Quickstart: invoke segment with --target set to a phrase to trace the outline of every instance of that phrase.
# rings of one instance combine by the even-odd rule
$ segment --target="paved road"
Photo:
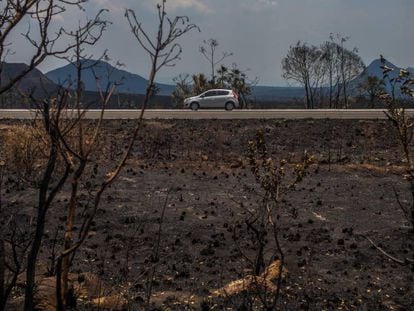
[[[183,110],[158,110],[150,109],[145,112],[145,119],[362,119],[386,119],[383,109],[370,109],[364,110],[358,109],[336,110],[319,109],[317,110],[269,109],[265,110],[236,110],[232,111],[214,110],[201,110],[197,111]],[[35,117],[36,112],[32,110],[10,109],[4,109],[0,111],[0,119],[31,119]],[[139,117],[139,111],[135,110],[107,110],[105,113],[105,119],[135,119]],[[99,117],[100,110],[90,110],[86,113],[85,117],[89,119],[95,119]],[[409,115],[414,116],[414,109],[406,110]]]

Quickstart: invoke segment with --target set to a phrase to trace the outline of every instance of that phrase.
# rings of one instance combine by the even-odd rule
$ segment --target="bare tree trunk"
[[[279,277],[277,281],[277,287],[275,296],[274,301],[274,306],[273,304],[274,309],[277,309],[277,305],[279,300],[281,287],[282,287],[283,271],[285,263],[285,255],[279,239],[279,230],[276,224],[277,223],[273,221],[273,217],[271,216],[273,228],[274,239],[276,243],[277,252],[280,257],[279,273]]]
[[[239,92],[240,98],[242,99],[241,102],[240,108],[242,109],[247,108],[247,101],[243,92]]]
[[[215,86],[215,71],[214,56],[214,51],[212,51],[212,58],[213,60],[211,64],[212,76],[212,83],[211,85],[213,89]]]
[[[347,88],[347,84],[345,64],[346,60],[345,59],[345,52],[343,47],[342,45],[341,54],[341,68],[342,86],[343,100],[344,100],[342,109],[343,108],[348,108],[348,101]]]
[[[312,87],[310,87],[310,101],[311,109],[314,109],[315,105],[314,97],[315,89]]]
[[[10,240],[7,241],[8,246],[10,250],[9,254],[6,254],[6,241],[3,236],[0,237],[0,311],[6,310],[7,301],[16,285],[18,277],[21,271],[22,263],[22,258],[19,257],[18,249],[22,250],[23,255],[28,247],[23,245],[26,243],[15,239],[16,234],[17,230],[14,222],[12,225],[10,220],[6,223],[1,224],[6,227],[11,227]],[[7,259],[11,260],[13,264],[8,264]]]
[[[310,109],[310,97],[308,84],[305,84],[305,88],[306,100],[306,109]]]
[[[5,308],[6,299],[5,294],[5,249],[3,237],[1,235],[0,240],[0,311],[3,311]]]
[[[340,105],[340,96],[342,87],[340,81],[340,79],[339,76],[336,84],[336,94],[335,99],[336,97],[335,105],[335,109],[338,109]]]
[[[25,298],[24,311],[32,311],[34,308],[34,291],[36,267],[37,258],[40,248],[42,240],[48,207],[47,204],[47,194],[49,186],[56,163],[57,159],[57,147],[53,142],[50,152],[48,160],[47,168],[44,174],[39,193],[39,199],[35,234],[33,240],[32,246],[28,255],[27,261],[26,282]]]
[[[122,170],[130,156],[134,145],[142,126],[144,113],[151,97],[154,92],[154,80],[157,72],[161,67],[169,64],[178,58],[181,53],[181,49],[178,44],[170,44],[176,39],[196,26],[192,24],[188,24],[188,18],[184,16],[177,17],[172,21],[168,19],[170,30],[169,28],[168,36],[163,38],[165,15],[165,0],[157,7],[158,11],[159,23],[157,39],[156,43],[149,42],[150,48],[145,46],[141,40],[141,34],[144,33],[146,40],[150,41],[149,37],[145,34],[140,24],[136,18],[134,11],[130,10],[126,10],[126,16],[133,32],[138,41],[150,54],[152,59],[151,70],[141,111],[132,134],[129,140],[128,145],[122,157],[116,165],[115,169],[107,174],[105,179],[98,188],[94,198],[93,206],[89,214],[85,219],[76,242],[73,241],[73,229],[79,180],[83,173],[88,160],[89,151],[83,151],[83,136],[82,125],[78,123],[79,147],[79,153],[74,152],[77,156],[79,163],[72,180],[72,188],[71,199],[69,203],[65,237],[65,248],[57,259],[56,290],[57,306],[58,310],[65,310],[68,290],[68,276],[70,267],[77,250],[81,247],[88,235],[93,221],[99,207],[102,195],[107,188],[114,182]],[[82,90],[80,86],[80,64],[78,59],[77,106],[79,122],[81,117],[80,110],[80,98]],[[113,89],[102,98],[103,104],[98,129],[102,120],[105,107],[109,98],[113,93]],[[169,52],[162,54],[162,51],[170,45],[172,46]],[[177,28],[177,24],[184,25],[182,29]],[[92,140],[95,141],[97,133],[97,129]],[[80,56],[79,42],[78,47],[77,55]],[[163,59],[159,62],[160,54]]]
[[[375,104],[376,94],[372,94],[371,92],[370,97],[370,107],[372,110],[375,106]]]
[[[67,250],[71,248],[73,244],[73,230],[74,222],[76,214],[77,200],[79,181],[83,173],[86,166],[86,160],[81,160],[80,164],[76,171],[72,180],[72,187],[70,200],[68,210],[66,225],[66,229],[64,237],[64,250]],[[70,256],[68,255],[62,257],[62,280],[61,278],[62,286],[62,291],[60,294],[63,299],[63,304],[66,305],[66,298],[68,295],[68,278],[70,270],[71,263]]]
[[[59,311],[65,310],[65,297],[62,297],[62,257],[57,258],[56,269],[56,302],[57,302],[56,306],[56,310]]]
[[[55,140],[52,144],[49,154],[47,166],[43,177],[39,192],[38,208],[35,233],[31,247],[27,259],[26,284],[24,310],[27,311],[32,311],[34,308],[34,292],[36,269],[36,264],[39,251],[41,246],[46,220],[47,212],[53,199],[63,186],[69,174],[69,167],[66,166],[65,171],[55,186],[51,189],[49,195],[48,192],[54,170],[56,165],[58,154],[58,147]],[[54,139],[55,131],[49,128],[49,125],[45,125],[51,132],[52,141]],[[44,118],[49,118],[47,111]]]
[[[344,103],[344,108],[348,108],[348,100],[347,87],[347,83],[344,79],[343,85],[343,89]]]
[[[332,109],[333,93],[333,80],[332,67],[330,64],[329,73],[329,109]]]

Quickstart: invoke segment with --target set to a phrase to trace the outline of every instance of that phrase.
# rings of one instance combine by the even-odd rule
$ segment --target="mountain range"
[[[97,84],[95,76],[99,77],[99,83],[102,87],[111,81],[118,81],[122,83],[118,86],[118,92],[128,94],[144,94],[146,88],[147,80],[140,75],[131,73],[127,71],[116,68],[105,62],[101,61],[90,61],[86,66],[91,68],[92,62],[97,62],[93,70],[90,68],[85,70],[83,74],[83,81],[85,85],[85,89],[89,91],[97,91]],[[271,100],[285,101],[304,98],[304,88],[298,87],[259,86],[254,87],[252,95],[256,101],[273,101]],[[75,66],[71,64],[65,66],[46,73],[47,78],[58,84],[65,85],[69,79],[75,75]],[[380,79],[383,77],[380,60],[376,59],[365,69],[363,73],[352,81],[351,88],[357,86],[369,76],[374,76]],[[157,83],[159,90],[159,95],[170,96],[175,87],[169,84]],[[395,70],[390,73],[390,79],[398,75],[400,68],[389,62],[386,62],[386,65]],[[414,74],[414,68],[408,68],[408,70]]]
[[[82,64],[85,69],[82,72],[82,79],[86,91],[91,91],[96,92],[100,88],[104,90],[108,83],[118,83],[117,90],[119,93],[130,94],[145,94],[147,84],[147,80],[141,76],[115,67],[108,63],[103,61],[89,60]],[[70,64],[56,69],[46,73],[46,77],[58,85],[67,86],[76,78],[76,68],[74,64]],[[171,95],[171,94],[175,87],[171,85],[156,83],[156,85],[159,90],[158,95]]]
[[[113,66],[107,62],[101,61],[88,60],[83,64],[85,68],[81,75],[85,90],[91,94],[96,93],[100,88],[104,89],[109,82],[116,82],[118,85],[117,90],[119,94],[124,94],[129,98],[136,95],[139,96],[145,93],[147,84],[147,80],[141,76]],[[58,86],[70,86],[76,78],[76,68],[72,63],[68,65],[58,68],[44,74],[36,69],[32,71],[23,79],[18,83],[17,87],[24,92],[33,91],[40,96],[46,91],[50,93],[57,89]],[[288,102],[302,100],[304,95],[304,90],[300,87],[285,87],[258,86],[254,87],[252,96],[256,102]],[[365,70],[362,74],[353,80],[352,84],[356,86],[368,76],[375,76],[382,80],[382,76],[381,61],[378,59],[372,62]],[[1,79],[3,83],[23,70],[28,66],[22,63],[3,63]],[[158,96],[163,97],[163,103],[170,96],[176,86],[173,85],[161,83],[155,83],[159,91]],[[386,66],[395,69],[390,74],[390,79],[398,74],[400,68],[387,61]],[[406,69],[414,75],[414,68],[410,67]]]
[[[82,80],[87,91],[98,91],[98,86],[104,89],[108,82],[119,82],[117,89],[119,93],[130,94],[144,94],[146,90],[147,80],[141,76],[115,67],[104,61],[99,61],[89,60],[82,65],[86,68],[82,73]],[[302,98],[304,94],[303,88],[297,87],[283,87],[257,86],[254,88],[253,95],[256,100],[271,100],[276,97],[279,100],[288,100],[292,98]],[[56,69],[46,73],[46,77],[58,85],[67,86],[76,75],[76,67],[72,64],[67,65]],[[158,95],[165,96],[170,96],[175,88],[173,84],[155,83],[159,90]]]

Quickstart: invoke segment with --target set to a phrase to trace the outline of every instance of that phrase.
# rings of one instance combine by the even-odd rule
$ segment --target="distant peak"
[[[366,67],[369,68],[376,67],[380,67],[382,64],[381,59],[375,59]],[[398,68],[398,67],[389,61],[387,60],[385,60],[385,65],[387,65],[389,67],[394,68]]]

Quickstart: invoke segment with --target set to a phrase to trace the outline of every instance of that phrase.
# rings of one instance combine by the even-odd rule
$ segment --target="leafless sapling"
[[[212,87],[215,87],[216,83],[216,66],[222,62],[225,59],[233,55],[233,53],[225,52],[222,53],[220,57],[217,58],[216,51],[219,45],[218,41],[215,39],[208,39],[210,40],[205,40],[203,41],[203,45],[200,46],[199,50],[201,54],[205,57],[211,67],[211,79],[210,83]]]
[[[132,31],[142,48],[149,53],[151,60],[151,69],[144,99],[141,109],[141,112],[127,146],[126,150],[119,160],[113,171],[106,173],[106,178],[96,190],[91,210],[83,223],[77,240],[72,242],[71,236],[67,236],[65,244],[65,248],[58,261],[57,289],[58,307],[64,309],[64,295],[67,288],[60,289],[61,285],[59,271],[63,258],[67,258],[68,262],[63,267],[66,265],[66,270],[62,270],[63,278],[67,273],[70,266],[70,258],[83,243],[89,234],[90,228],[99,206],[101,199],[103,193],[115,180],[120,173],[130,155],[139,132],[142,126],[144,113],[150,99],[154,94],[154,80],[157,73],[163,66],[174,66],[175,61],[179,59],[182,50],[179,44],[174,41],[192,29],[197,28],[194,24],[190,24],[187,17],[180,16],[172,20],[167,17],[165,8],[166,0],[157,5],[158,15],[158,32],[155,41],[152,41],[139,22],[133,10],[127,9],[126,16]],[[103,106],[100,121],[102,121],[104,109],[114,89],[108,89],[101,93]],[[67,223],[67,234],[73,226],[73,223]],[[83,169],[81,164],[78,168],[82,175]],[[94,143],[97,131],[93,135],[92,141]],[[80,151],[77,156],[81,155],[86,151]],[[69,212],[73,216],[70,207]]]
[[[75,99],[75,104],[71,103],[71,88],[59,88],[57,94],[48,99],[42,100],[39,104],[39,100],[30,95],[31,99],[41,113],[41,119],[46,137],[49,153],[47,156],[47,163],[40,186],[35,233],[27,260],[25,300],[25,310],[33,310],[36,267],[37,257],[42,242],[48,211],[57,195],[71,176],[76,179],[77,174],[80,170],[74,163],[74,159],[79,160],[71,147],[67,142],[67,138],[75,131],[78,130],[78,148],[82,149],[85,144],[82,129],[83,110],[80,106],[80,100],[81,84],[78,80]],[[100,11],[94,19],[88,21],[74,32],[68,32],[64,29],[61,29],[61,33],[67,35],[74,43],[70,46],[77,51],[78,61],[84,45],[93,45],[101,36],[107,24],[101,17],[103,11]],[[98,134],[101,122],[99,121],[90,145],[93,146]],[[64,168],[58,177],[60,165]],[[103,110],[102,109],[101,118],[102,119]]]
[[[414,98],[414,77],[412,77],[408,71],[400,69],[400,72],[392,77],[390,75],[394,70],[388,66],[386,60],[381,56],[383,75],[383,79],[388,81],[391,88],[391,92],[383,91],[380,97],[385,103],[387,108],[386,114],[396,131],[398,141],[402,149],[402,159],[405,166],[405,173],[404,178],[409,182],[410,186],[411,200],[408,204],[401,201],[397,190],[394,187],[394,190],[398,204],[408,222],[414,231],[414,156],[413,149],[414,121],[407,115],[405,110],[403,107],[399,107],[399,102],[398,97]],[[400,97],[397,93],[398,88],[400,91]]]
[[[144,50],[149,53],[151,60],[151,68],[144,101],[141,107],[141,112],[131,136],[128,140],[128,144],[123,154],[116,165],[114,169],[106,174],[106,178],[101,184],[95,192],[91,210],[81,226],[80,232],[77,240],[68,244],[65,248],[60,257],[62,259],[74,254],[88,236],[90,228],[99,206],[101,199],[103,193],[115,180],[120,173],[130,155],[139,132],[142,127],[144,113],[150,99],[154,92],[154,80],[157,73],[163,66],[173,66],[180,56],[182,51],[180,45],[174,41],[192,29],[197,28],[194,24],[190,24],[188,18],[183,16],[177,17],[173,20],[169,19],[166,15],[165,4],[165,0],[162,3],[157,5],[158,15],[158,32],[155,41],[152,41],[139,22],[133,10],[128,9],[126,12],[126,17],[131,27],[132,32]],[[113,89],[107,89],[105,92],[101,93],[103,105],[105,106],[109,100],[109,96],[113,93]],[[104,107],[103,108],[101,114],[100,122],[102,122]],[[57,282],[57,289],[61,283]],[[74,224],[69,224],[68,229]],[[97,135],[96,131],[93,135],[93,137]],[[91,141],[94,142],[94,137]],[[68,148],[67,144],[64,145]]]
[[[101,16],[104,10],[101,10],[94,19],[88,21],[84,26],[80,27],[74,32],[68,34],[76,44],[74,48],[74,56],[66,59],[75,66],[76,74],[76,79],[74,82],[75,93],[74,102],[69,104],[62,102],[58,106],[68,108],[73,115],[65,118],[65,121],[60,124],[58,128],[62,149],[70,163],[71,173],[69,178],[71,187],[66,219],[64,238],[64,247],[61,255],[57,256],[56,278],[57,300],[58,309],[61,310],[66,307],[66,302],[70,300],[68,282],[68,278],[75,251],[71,252],[66,251],[72,247],[74,238],[73,233],[78,202],[80,182],[88,165],[92,164],[91,156],[96,149],[97,142],[100,138],[100,134],[102,125],[104,112],[111,97],[116,87],[116,82],[108,82],[103,90],[97,81],[100,99],[100,117],[88,132],[84,127],[83,118],[86,107],[82,104],[83,86],[82,73],[86,70],[94,71],[94,67],[98,62],[92,60],[83,53],[86,46],[93,46],[99,41],[108,24]],[[96,81],[100,80],[95,74]]]
[[[126,10],[125,15],[133,33],[139,44],[148,54],[151,60],[151,67],[145,95],[141,110],[141,114],[133,132],[131,142],[125,154],[125,162],[130,153],[134,142],[142,126],[143,115],[146,108],[153,93],[155,76],[164,66],[174,66],[176,61],[180,59],[183,48],[175,41],[188,32],[199,28],[194,24],[190,23],[188,16],[177,16],[171,20],[167,15],[166,8],[166,0],[162,0],[157,6],[158,16],[158,30],[155,39],[151,38],[147,32],[142,26],[137,17],[134,10],[130,9]],[[152,279],[148,290],[147,299],[149,305],[151,292]],[[158,256],[158,249],[154,255]],[[160,229],[163,227],[161,222]]]
[[[25,266],[25,258],[27,251],[27,249],[30,245],[30,236],[25,229],[25,228],[17,224],[18,214],[14,211],[10,210],[6,213],[0,213],[2,219],[0,223],[1,227],[0,232],[0,311],[7,310],[7,304],[12,292],[16,285],[20,274],[24,272]]]
[[[57,121],[59,121],[63,111],[60,109],[55,110],[53,106],[53,101],[43,100],[41,109],[43,126],[48,137],[44,138],[48,141],[48,150],[47,161],[40,184],[36,209],[37,213],[35,230],[33,238],[27,258],[26,280],[25,299],[25,304],[24,309],[27,311],[34,309],[34,291],[37,259],[43,238],[48,211],[52,204],[56,196],[61,190],[68,178],[70,173],[70,165],[66,158],[62,156],[59,131]],[[57,170],[60,162],[64,163],[62,172]],[[66,97],[68,93],[64,92],[57,97]]]
[[[289,190],[294,188],[297,183],[301,182],[308,173],[309,167],[314,159],[305,152],[301,161],[291,166],[284,159],[277,161],[269,154],[265,140],[263,131],[258,131],[255,140],[249,142],[249,162],[254,178],[262,191],[261,200],[256,208],[251,210],[246,210],[248,217],[244,220],[248,229],[252,234],[251,240],[255,247],[255,257],[252,261],[245,256],[247,260],[252,262],[254,276],[263,276],[264,281],[268,279],[266,273],[270,271],[266,266],[271,267],[274,260],[279,260],[273,264],[278,270],[273,272],[278,276],[277,280],[277,284],[273,293],[271,291],[271,285],[267,290],[256,292],[264,310],[275,310],[279,299],[285,265],[285,256],[282,245],[280,241],[280,217],[284,210],[283,205],[283,198]],[[269,236],[273,239],[275,249],[269,246]],[[267,264],[268,258],[270,252],[270,263]]]
[[[159,264],[160,256],[161,238],[162,238],[165,214],[168,204],[169,196],[171,190],[169,189],[166,196],[161,212],[159,219],[158,229],[156,234],[156,238],[152,252],[150,256],[150,261],[152,265],[149,272],[147,281],[146,304],[149,311],[150,309],[150,305],[152,294],[153,286],[155,278],[157,268]]]
[[[389,83],[390,89],[384,89],[379,98],[386,104],[387,110],[385,113],[393,126],[395,130],[397,139],[402,150],[401,155],[401,159],[405,167],[404,178],[409,184],[410,192],[410,199],[407,203],[400,199],[400,195],[396,188],[393,188],[397,203],[407,221],[410,225],[412,231],[414,232],[414,156],[413,149],[414,121],[406,113],[404,107],[400,107],[400,101],[403,97],[414,98],[414,79],[408,71],[402,69],[397,73],[392,75],[394,69],[388,66],[385,58],[381,54],[381,68],[383,72],[383,80]],[[402,265],[414,265],[414,260],[411,258],[398,258],[390,254],[385,250],[377,245],[374,241],[367,236],[363,235],[379,252],[392,261]]]

